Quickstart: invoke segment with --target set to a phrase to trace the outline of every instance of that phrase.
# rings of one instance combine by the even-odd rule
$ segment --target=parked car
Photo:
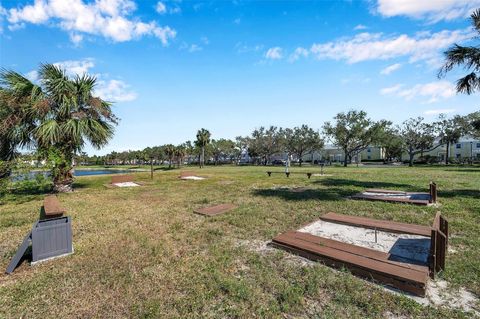
[[[274,160],[270,163],[273,165],[284,165],[287,163],[283,160],[282,160],[276,159],[278,160]]]

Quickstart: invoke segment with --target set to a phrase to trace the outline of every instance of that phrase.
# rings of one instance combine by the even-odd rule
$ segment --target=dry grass
[[[179,171],[156,171],[154,181],[149,182],[149,173],[137,173],[137,179],[147,182],[143,187],[106,189],[102,186],[110,177],[85,177],[77,179],[77,192],[58,196],[73,220],[75,254],[31,267],[25,262],[11,276],[0,274],[0,318],[21,317],[89,317],[108,318],[131,317],[154,318],[238,318],[385,317],[470,317],[461,311],[442,308],[423,307],[407,298],[393,294],[344,272],[335,271],[318,263],[306,263],[284,252],[259,247],[277,234],[314,220],[329,211],[424,224],[430,224],[436,211],[440,210],[450,221],[452,232],[451,246],[457,252],[448,255],[446,272],[442,276],[454,287],[464,286],[475,294],[480,294],[480,222],[480,169],[434,168],[327,168],[330,177],[313,177],[309,180],[304,175],[293,175],[288,179],[279,174],[268,178],[261,167],[211,167],[201,170],[201,175],[209,178],[202,181],[183,181],[178,179]],[[0,207],[0,269],[5,269],[17,247],[37,217],[44,196],[24,194]],[[420,207],[397,204],[350,201],[343,198],[367,187],[380,187],[414,191],[426,191],[430,180],[435,180],[439,187],[440,208]],[[240,207],[223,215],[208,218],[194,214],[192,209],[220,203],[232,203]],[[303,191],[292,192],[284,187],[305,187]]]

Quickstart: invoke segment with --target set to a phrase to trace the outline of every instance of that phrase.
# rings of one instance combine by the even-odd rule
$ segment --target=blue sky
[[[443,79],[435,77],[443,59],[441,53],[453,43],[467,43],[473,35],[467,16],[475,8],[480,7],[479,0],[461,1],[376,0],[368,1],[208,1],[54,0],[21,1],[3,0],[0,7],[0,66],[22,72],[34,80],[39,63],[58,63],[72,74],[85,72],[96,74],[99,82],[96,94],[115,103],[114,110],[121,119],[114,138],[108,146],[99,151],[87,148],[90,154],[141,148],[168,143],[178,144],[195,138],[196,129],[204,127],[211,131],[214,138],[229,138],[249,134],[255,127],[273,125],[290,127],[307,124],[317,129],[339,112],[362,108],[374,119],[388,119],[398,124],[409,117],[422,116],[433,121],[439,113],[464,114],[478,110],[478,96],[462,96],[455,93],[454,82],[462,70],[453,72]]]

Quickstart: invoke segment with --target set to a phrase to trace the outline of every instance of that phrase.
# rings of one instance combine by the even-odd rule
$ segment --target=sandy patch
[[[194,176],[182,176],[184,177],[180,177],[180,179],[185,180],[202,180],[206,179],[204,177]]]
[[[118,187],[135,187],[140,186],[140,185],[133,182],[123,182],[121,183],[116,183],[112,184]]]
[[[385,289],[396,294],[402,295],[414,300],[419,303],[426,306],[446,307],[452,309],[459,309],[463,311],[469,311],[474,312],[477,316],[480,315],[480,311],[477,307],[480,300],[472,293],[462,287],[457,290],[448,289],[448,282],[444,280],[436,280],[434,281],[430,280],[427,282],[426,297],[419,297],[404,293],[400,291],[385,287]]]
[[[400,234],[382,231],[376,231],[377,235],[377,239],[375,242],[375,230],[360,227],[350,226],[320,220],[305,227],[298,230],[298,231],[339,241],[355,245],[380,251],[391,254],[393,260],[411,262],[417,264],[427,264],[430,246],[430,238],[422,236],[404,234]]]
[[[314,173],[316,174],[312,174],[312,176],[317,177],[325,177],[334,176],[331,174],[326,174]]]

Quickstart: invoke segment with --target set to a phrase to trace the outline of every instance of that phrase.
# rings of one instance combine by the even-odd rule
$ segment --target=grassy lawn
[[[319,263],[305,263],[299,258],[278,250],[265,248],[264,244],[279,233],[296,228],[330,211],[340,213],[430,225],[436,212],[441,211],[450,221],[452,251],[447,256],[447,269],[440,277],[448,281],[452,290],[462,286],[478,296],[480,292],[480,168],[437,167],[433,168],[326,168],[329,177],[313,177],[309,180],[303,175],[293,175],[288,179],[280,174],[267,178],[264,167],[208,167],[202,170],[187,168],[209,178],[202,181],[182,181],[177,178],[180,170],[156,171],[154,180],[150,181],[148,172],[136,173],[136,178],[147,182],[144,187],[108,189],[102,185],[110,180],[109,176],[77,178],[75,193],[59,195],[60,200],[73,219],[74,255],[30,267],[26,262],[10,276],[0,274],[0,318],[21,317],[176,318],[204,317],[209,318],[286,318],[386,317],[472,317],[457,310],[422,306],[408,298],[394,294],[343,271],[336,271]],[[44,194],[18,194],[15,199],[0,206],[0,268],[3,272],[24,236],[37,218]],[[417,207],[408,205],[346,200],[347,196],[369,187],[427,192],[430,179],[438,183],[440,207]],[[191,213],[194,208],[225,202],[235,203],[240,207],[224,215],[209,218]],[[307,192],[297,193],[281,190],[281,186],[310,188]],[[306,168],[293,168],[292,171],[311,170]]]

